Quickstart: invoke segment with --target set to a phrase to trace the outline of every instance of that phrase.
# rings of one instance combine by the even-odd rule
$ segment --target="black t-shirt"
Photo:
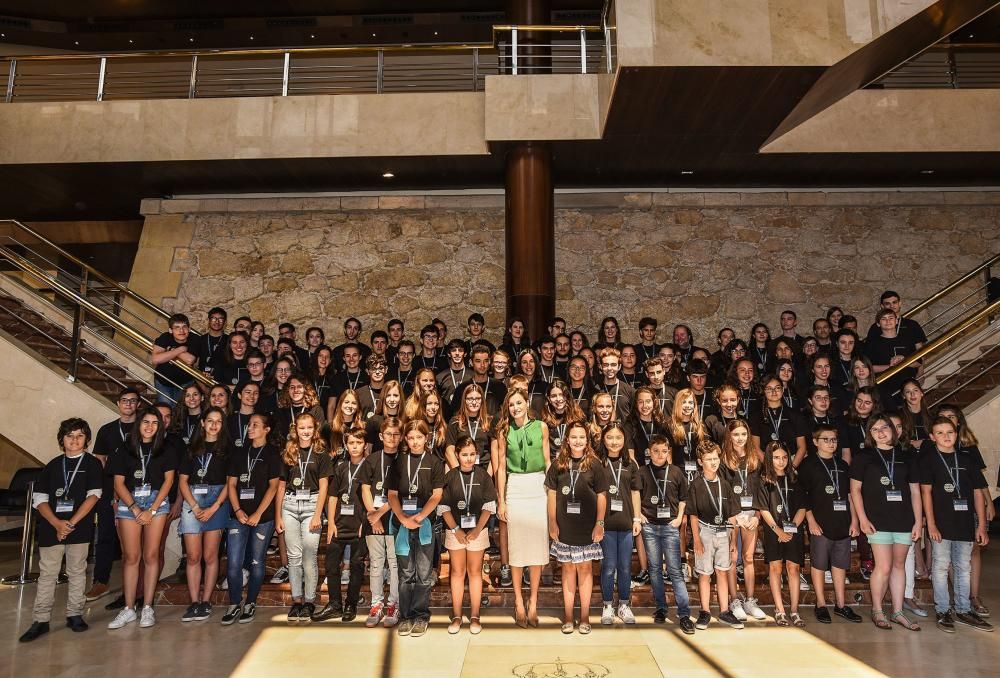
[[[657,466],[651,463],[641,469],[638,475],[640,483],[640,509],[642,514],[650,523],[662,525],[671,522],[677,518],[679,510],[679,502],[688,502],[689,486],[687,478],[680,468],[674,465]],[[657,518],[657,509],[665,506],[669,506],[669,517]]]
[[[375,503],[379,505],[374,508],[380,508],[384,505],[395,474],[394,466],[400,453],[389,454],[383,449],[369,455],[364,461],[357,480],[362,485],[368,485]],[[381,519],[383,529],[388,530],[391,511],[387,511]]]
[[[561,471],[556,464],[550,465],[545,478],[544,484],[547,489],[555,492],[557,525],[559,529],[559,541],[570,546],[585,546],[593,543],[592,534],[597,518],[597,502],[598,494],[608,491],[609,482],[604,467],[599,463],[592,464],[591,468],[585,471],[579,469],[579,461],[570,459],[571,467]],[[579,513],[568,513],[570,503],[579,502]]]
[[[725,524],[729,518],[738,514],[741,510],[739,501],[735,494],[729,481],[720,473],[714,481],[707,481],[704,476],[700,474],[690,483],[688,499],[687,512],[692,515],[696,515],[701,522],[716,526]]]
[[[448,424],[445,437],[445,446],[456,445],[459,436],[467,435],[474,438],[478,454],[477,465],[488,469],[491,460],[490,451],[490,439],[488,427],[482,425],[478,419],[468,422],[466,430],[460,430],[457,417]],[[455,452],[456,458],[459,452],[456,448]]]
[[[449,367],[437,375],[436,380],[438,390],[441,395],[443,402],[447,404],[449,411],[455,411],[462,404],[454,398],[459,390],[464,390],[464,384],[472,379],[473,371],[469,368],[464,366],[458,370],[452,369],[449,363]]]
[[[358,388],[358,393],[359,417],[365,420],[372,418],[380,400],[382,387],[375,387],[369,383]]]
[[[101,492],[103,483],[103,469],[99,459],[85,452],[76,458],[68,458],[64,453],[47,463],[34,484],[32,503],[37,506],[40,502],[47,502],[54,513],[62,520],[69,520],[89,495]],[[58,540],[55,528],[46,520],[38,519],[36,533],[39,546],[45,547],[60,544],[81,544],[90,543],[93,537],[95,512],[92,510],[76,523],[76,527],[62,543]]]
[[[319,491],[319,482],[321,478],[328,478],[332,475],[334,462],[332,457],[325,452],[300,448],[298,462],[294,464],[283,463],[282,479],[286,484],[285,493],[293,493],[299,489],[308,489],[314,493]],[[297,485],[295,481],[303,477],[303,482]]]
[[[869,339],[865,347],[865,352],[873,365],[888,365],[894,356],[907,356],[916,351],[915,342],[906,332],[890,339],[879,334]],[[899,383],[908,378],[912,378],[916,373],[916,368],[908,367],[888,381]]]
[[[586,417],[590,417],[590,408],[592,399],[597,391],[590,383],[584,381],[584,385],[578,388],[570,386],[570,395]]]
[[[798,484],[805,496],[805,504],[822,530],[825,537],[832,540],[838,540],[848,537],[852,515],[849,496],[850,492],[850,484],[849,467],[837,453],[828,461],[814,454],[807,457],[798,468]],[[839,505],[844,510],[836,510]]]
[[[492,479],[482,467],[477,466],[469,473],[463,473],[460,468],[451,469],[444,478],[444,489],[440,507],[448,507],[457,525],[461,526],[461,516],[472,516],[477,522],[485,504],[494,503],[494,511],[497,498],[497,493]]]
[[[112,474],[116,476],[123,476],[125,484],[130,493],[134,493],[136,486],[144,482],[151,486],[151,498],[155,498],[165,481],[165,474],[170,471],[177,471],[179,452],[173,445],[169,445],[165,442],[158,454],[150,454],[151,446],[140,444],[142,457],[146,460],[144,475],[143,472],[143,462],[138,454],[133,453],[126,448],[113,458],[113,465]],[[175,477],[173,486],[177,486]]]
[[[709,415],[716,413],[716,406],[711,387],[706,387],[705,391],[700,395],[695,394],[696,408],[699,413],[699,417],[703,423]]]
[[[387,376],[387,380],[394,380],[400,382],[404,392],[404,396],[407,397],[413,392],[417,369],[411,366],[409,370],[402,370],[398,366]]]
[[[737,389],[739,393],[737,408],[737,414],[742,418],[749,421],[755,411],[759,411],[760,407],[760,394],[755,391],[752,387],[746,389],[739,387]]]
[[[835,428],[838,439],[837,448],[837,455],[840,456],[840,450],[844,447],[850,447],[845,443],[846,433],[843,429],[843,422],[841,418],[828,412],[826,416],[818,417],[813,414],[810,410],[804,417],[806,437],[807,457],[815,455],[817,452],[813,436],[819,425],[823,424],[831,426]]]
[[[947,454],[938,452],[936,446],[932,446],[919,457],[918,465],[921,485],[931,485],[933,515],[936,525],[943,539],[968,542],[975,541],[975,490],[985,488],[987,484],[972,455],[964,451]],[[955,508],[964,506],[964,511]]]
[[[359,371],[354,373],[345,371],[339,373],[332,378],[330,387],[331,389],[331,397],[335,401],[339,401],[340,397],[346,390],[350,389],[358,391],[368,383],[368,377],[360,368]]]
[[[445,467],[440,458],[428,451],[422,455],[417,455],[401,452],[394,465],[390,491],[397,491],[401,505],[412,499],[416,499],[417,511],[422,510],[423,506],[429,501],[434,490],[444,487]]]
[[[217,452],[215,444],[206,442],[203,454],[198,457],[194,457],[187,451],[182,455],[178,465],[178,475],[189,475],[188,484],[224,485],[227,481],[228,466],[227,457],[231,455],[234,448]],[[203,468],[205,472],[203,476],[200,472]]]
[[[805,493],[798,483],[790,480],[787,475],[778,478],[776,483],[764,481],[759,485],[756,501],[760,509],[769,511],[778,526],[793,525],[795,516],[798,510],[806,507],[806,500]]]
[[[849,448],[851,451],[852,459],[867,449],[866,436],[868,418],[852,420],[846,419],[841,420],[840,429],[838,432],[838,449]]]
[[[507,390],[506,386],[502,382],[492,378],[488,378],[484,383],[474,382],[472,376],[464,383],[459,385],[459,388],[455,395],[454,401],[456,408],[460,407],[463,401],[465,389],[471,384],[475,383],[483,389],[485,397],[484,404],[488,415],[492,418],[496,416],[506,396]]]
[[[730,419],[721,414],[713,413],[703,419],[703,425],[707,433],[712,440],[721,447],[724,441],[727,427],[730,422],[734,421],[739,417],[734,417]]]
[[[605,530],[610,531],[631,532],[634,516],[632,500],[632,492],[641,490],[640,468],[635,461],[627,461],[620,457],[616,459],[604,459],[604,469],[608,484],[608,492]],[[622,504],[618,511],[619,500]]]
[[[224,348],[228,342],[228,336],[224,333],[218,337],[214,337],[207,333],[200,336],[191,336],[188,341],[189,346],[193,344],[196,348],[196,354],[198,357],[198,368],[203,371],[210,374],[222,363]]]
[[[700,440],[693,430],[690,423],[683,423],[684,435],[681,442],[677,441],[672,432],[667,434],[672,451],[672,463],[684,470],[690,482],[698,471],[696,451]]]
[[[360,476],[365,462],[364,457],[356,465],[348,458],[344,458],[335,465],[331,479],[330,496],[337,497],[336,513],[334,520],[339,538],[345,539],[360,536],[363,525],[367,522],[365,506],[362,497]]]
[[[230,438],[236,448],[244,448],[250,445],[247,434],[250,419],[253,415],[242,414],[237,411],[227,417],[227,426]]]
[[[237,498],[240,507],[248,516],[258,510],[268,489],[271,479],[281,479],[284,467],[278,452],[273,446],[267,444],[259,448],[254,448],[249,442],[245,448],[234,451],[228,458],[227,476],[237,478]],[[273,499],[261,514],[260,523],[270,522],[274,520],[275,499]],[[253,496],[248,495],[252,488]]]
[[[898,324],[897,331],[897,335],[901,336],[915,344],[927,342],[927,338],[925,333],[921,326],[916,321],[909,318],[901,318]],[[872,340],[881,336],[881,329],[877,323],[873,323],[870,327],[867,335],[866,344],[871,344]]]
[[[756,411],[749,422],[752,434],[760,438],[761,449],[766,448],[767,444],[775,439],[775,434],[792,459],[797,452],[797,438],[807,436],[807,428],[803,417],[797,412],[790,408],[782,406],[776,410],[768,407],[764,407]]]
[[[126,442],[135,422],[123,423],[119,420],[115,420],[104,425],[99,429],[94,441],[93,454],[106,457],[103,471],[104,477],[104,482],[102,486],[102,499],[109,501],[114,500],[114,484],[113,461],[116,455],[124,450]]]
[[[332,395],[333,367],[327,369],[326,373],[322,375],[313,375],[312,382],[316,391],[320,406],[324,413],[327,411],[329,401]]]
[[[250,376],[246,366],[246,357],[239,359],[235,359],[231,361],[222,360],[215,368],[213,372],[213,376],[219,383],[228,386],[237,386],[241,381],[248,380]]]
[[[627,383],[619,378],[614,385],[600,384],[597,390],[609,393],[612,397],[617,415],[618,421],[627,421],[631,414],[634,397],[635,389]]]
[[[757,500],[758,493],[762,480],[762,467],[758,466],[754,471],[750,472],[743,466],[736,470],[731,469],[725,464],[721,464],[719,468],[719,474],[724,477],[731,485],[742,510],[757,510],[761,508]]]
[[[911,532],[915,522],[911,502],[910,483],[919,483],[915,453],[897,447],[893,450],[866,449],[852,458],[850,469],[850,478],[861,482],[865,514],[878,531],[901,532]],[[899,492],[899,500],[889,500],[890,492]]]
[[[183,370],[179,367],[168,362],[166,362],[155,366],[154,372],[163,379],[177,385],[183,385],[191,382],[192,378]],[[183,344],[176,341],[170,332],[164,332],[154,340],[154,345],[168,351],[184,346],[190,352],[195,354],[191,347],[194,338],[191,334]]]
[[[663,435],[667,435],[666,428],[653,421],[644,421],[636,417],[633,421],[631,446],[635,453],[635,458],[639,464],[649,464],[649,440],[656,434]]]

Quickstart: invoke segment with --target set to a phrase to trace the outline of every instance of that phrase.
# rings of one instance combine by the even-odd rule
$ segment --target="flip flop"
[[[890,616],[890,620],[894,623],[899,625],[908,630],[918,632],[921,630],[920,626],[908,619],[902,611],[897,611]]]
[[[885,613],[881,610],[872,610],[871,614],[873,623],[878,628],[884,630],[891,630],[891,624],[887,621]]]

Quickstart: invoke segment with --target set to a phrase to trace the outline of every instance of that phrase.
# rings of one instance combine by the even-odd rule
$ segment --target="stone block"
[[[378,209],[382,210],[403,209],[425,209],[424,196],[403,196],[392,195],[388,196],[378,196]]]
[[[655,192],[651,194],[651,202],[653,207],[664,207],[685,206],[700,207],[705,205],[705,198],[706,194],[701,192]]]
[[[378,196],[343,196],[341,199],[341,209],[346,210],[373,210],[379,208],[379,200]]]

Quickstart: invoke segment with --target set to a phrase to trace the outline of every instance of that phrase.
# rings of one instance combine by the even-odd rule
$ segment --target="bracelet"
[[[131,504],[126,507],[126,510],[129,511],[138,503],[134,501]]]
[[[632,521],[634,523],[641,523],[641,518],[633,518]]]

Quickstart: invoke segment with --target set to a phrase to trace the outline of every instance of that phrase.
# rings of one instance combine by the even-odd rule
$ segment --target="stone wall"
[[[799,312],[801,333],[832,304],[868,322],[884,288],[898,289],[910,304],[936,290],[1000,249],[1000,192],[818,192],[636,193],[558,194],[556,220],[557,312],[593,336],[603,315],[615,315],[631,339],[639,317],[649,314],[666,324],[686,321],[705,344],[722,325],[731,325],[743,336],[758,318],[776,328],[778,315],[787,307]],[[175,247],[170,270],[182,274],[178,291],[161,295],[167,308],[183,310],[200,326],[210,305],[221,304],[234,316],[246,313],[275,330],[277,321],[322,325],[336,339],[345,316],[358,315],[369,332],[393,315],[404,319],[411,335],[434,315],[446,320],[454,335],[461,334],[469,312],[482,310],[495,337],[503,320],[503,196],[487,196],[416,196],[144,201],[147,222],[194,232],[189,242]]]

